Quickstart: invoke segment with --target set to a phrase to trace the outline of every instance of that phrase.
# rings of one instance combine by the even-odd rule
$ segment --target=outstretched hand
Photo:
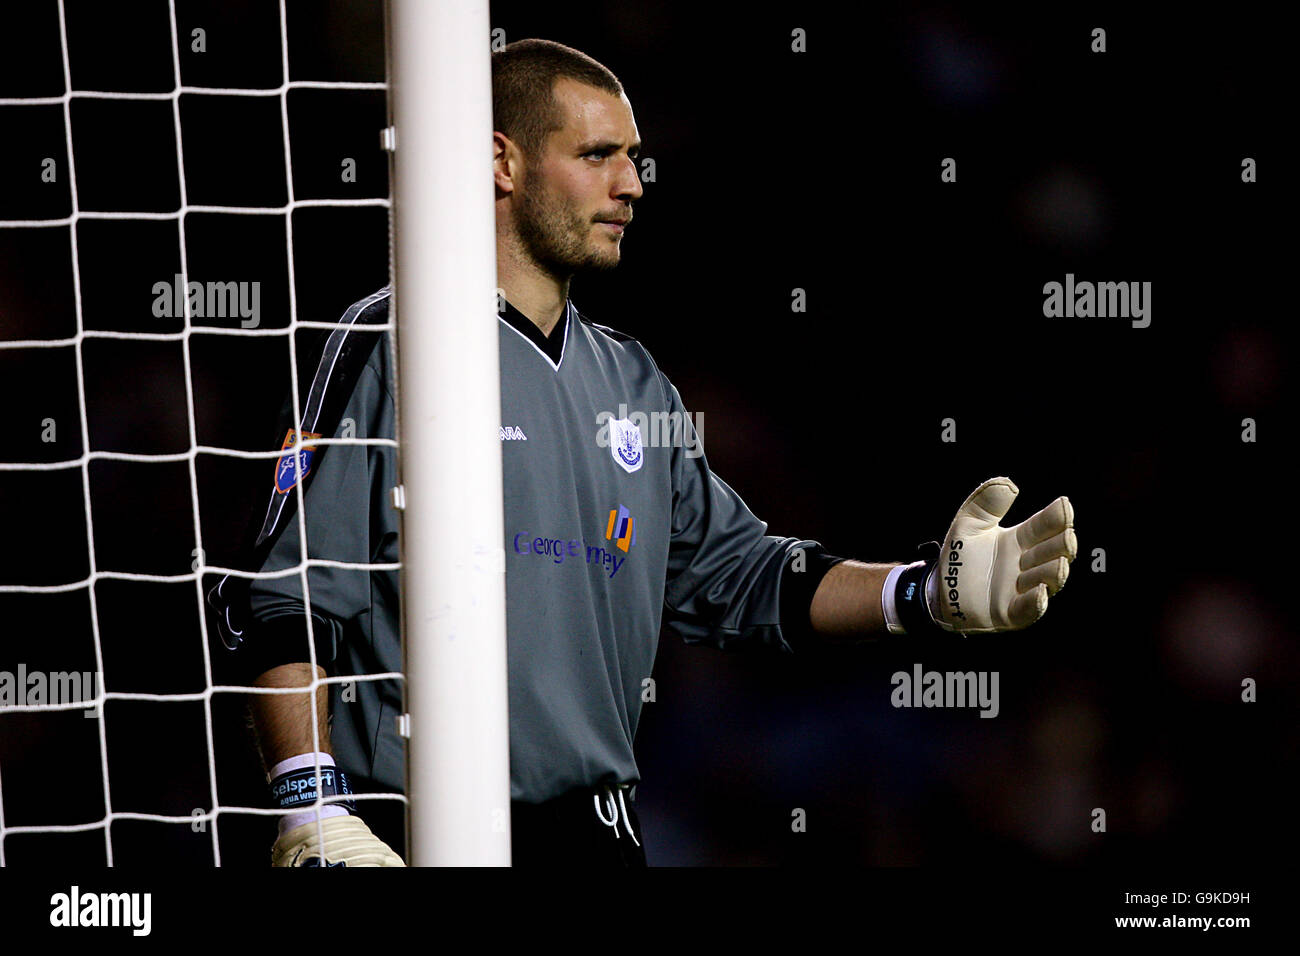
[[[1064,495],[1018,525],[1004,528],[999,525],[1020,491],[1008,477],[996,477],[984,482],[966,499],[947,532],[938,561],[927,579],[926,596],[931,617],[945,630],[968,634],[1019,630],[1037,621],[1045,613],[1049,598],[1062,588],[1078,549],[1073,523],[1074,511]]]

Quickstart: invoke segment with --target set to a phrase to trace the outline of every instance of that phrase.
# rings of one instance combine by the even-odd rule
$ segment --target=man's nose
[[[643,195],[643,189],[635,159],[628,157],[627,161],[615,183],[612,193],[613,197],[622,200],[634,201]]]

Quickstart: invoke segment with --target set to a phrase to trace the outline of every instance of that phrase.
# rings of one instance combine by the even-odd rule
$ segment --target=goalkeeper
[[[493,55],[494,143],[499,279],[507,300],[500,327],[513,858],[517,864],[645,865],[634,788],[640,777],[633,754],[642,684],[653,664],[661,622],[688,642],[727,648],[762,645],[791,653],[811,640],[933,633],[980,634],[1024,628],[1041,618],[1077,552],[1071,504],[1062,496],[1017,525],[1001,526],[1019,491],[1007,477],[985,480],[964,500],[943,539],[910,563],[870,564],[831,556],[814,540],[772,536],[732,489],[712,473],[680,396],[637,340],[585,319],[568,298],[571,276],[618,265],[623,234],[642,191],[635,161],[640,144],[630,105],[614,74],[577,50],[544,41],[525,39]],[[287,449],[301,436],[303,451],[280,458],[253,565],[273,572],[299,563],[296,483],[302,476],[308,557],[352,564],[395,564],[398,518],[390,502],[396,476],[391,447],[309,446],[319,436],[393,438],[392,374],[386,337],[367,328],[388,321],[388,292],[384,289],[350,307],[303,382],[302,417],[280,431]],[[332,694],[257,696],[255,714],[276,805],[288,811],[272,856],[278,865],[400,865],[400,857],[347,806],[346,772],[364,780],[366,789],[401,789],[403,748],[394,723],[402,701],[394,683],[331,684]],[[311,642],[299,574],[248,581],[229,577],[209,594],[230,659],[262,687],[300,690],[317,677],[394,672],[399,665],[397,574],[329,565],[309,570]],[[681,426],[669,447],[647,441],[623,407]],[[331,802],[319,827],[311,809],[318,797]]]

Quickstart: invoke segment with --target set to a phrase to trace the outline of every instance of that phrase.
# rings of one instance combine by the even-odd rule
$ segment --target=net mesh
[[[287,449],[251,450],[200,443],[191,344],[199,336],[287,339],[288,373],[295,422],[302,416],[294,337],[302,330],[338,328],[337,322],[300,320],[295,261],[294,212],[308,207],[391,207],[391,197],[349,198],[296,198],[288,95],[295,90],[387,92],[386,82],[313,81],[290,78],[289,20],[284,0],[278,4],[281,83],[257,89],[183,84],[176,0],[166,3],[174,87],[168,92],[127,92],[73,88],[66,0],[58,0],[57,9],[64,92],[58,96],[0,97],[0,107],[62,107],[71,213],[62,217],[0,220],[0,231],[67,229],[76,334],[48,338],[32,337],[0,339],[0,355],[62,349],[73,353],[82,454],[54,461],[0,461],[0,473],[80,473],[87,573],[77,579],[45,584],[0,583],[0,595],[48,596],[79,591],[87,597],[97,683],[92,699],[35,702],[0,700],[0,720],[22,713],[85,711],[96,720],[104,813],[99,818],[23,825],[5,822],[6,790],[36,785],[32,780],[0,778],[0,866],[6,863],[6,842],[19,835],[102,831],[106,863],[114,864],[114,823],[130,820],[181,825],[209,834],[212,863],[221,866],[220,819],[231,814],[265,816],[282,812],[261,807],[221,805],[212,710],[215,696],[227,693],[302,694],[302,690],[256,689],[214,683],[204,603],[205,576],[228,574],[246,578],[299,576],[306,609],[310,654],[315,664],[308,568],[339,567],[361,572],[397,570],[398,565],[350,563],[307,558],[303,482],[295,484],[300,563],[282,571],[264,572],[206,563],[198,465],[201,456],[273,461],[290,452],[298,463],[299,441]],[[186,224],[197,214],[283,218],[288,280],[287,325],[277,328],[224,328],[194,323],[190,296],[183,295],[183,328],[171,333],[88,328],[83,311],[83,260],[78,244],[78,225],[95,220],[173,221],[179,238],[179,284],[186,289],[190,271]],[[74,144],[74,104],[85,101],[169,102],[180,200],[177,208],[167,211],[82,209]],[[97,584],[108,581],[191,585],[198,614],[204,687],[193,692],[151,693],[108,690]],[[145,813],[115,803],[110,771],[107,702],[113,701],[196,702],[203,706],[209,807],[187,814]],[[92,449],[85,349],[88,342],[100,339],[134,343],[157,342],[179,343],[182,360],[186,450],[166,453],[139,453]],[[94,501],[90,469],[98,461],[183,464],[188,473],[189,503],[196,559],[189,574],[141,573],[101,568],[96,551],[96,517],[112,504]],[[187,126],[182,120],[182,97],[245,97],[278,102],[287,201],[280,205],[190,204],[185,149]],[[397,446],[387,439],[342,437],[313,439],[312,445]],[[401,680],[399,672],[329,677],[312,682],[311,691],[328,682]],[[406,801],[402,794],[359,794],[357,799]],[[163,771],[153,783],[160,789],[169,786]],[[373,325],[367,331],[389,331],[392,325]]]

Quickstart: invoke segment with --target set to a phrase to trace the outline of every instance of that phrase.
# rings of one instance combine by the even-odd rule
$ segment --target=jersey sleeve
[[[270,536],[262,572],[275,572],[294,567],[302,561],[304,537],[307,558],[353,565],[397,562],[397,517],[387,495],[395,482],[395,457],[391,446],[335,445],[318,448],[304,483],[302,520],[289,498],[297,495],[290,456],[276,460],[276,477],[287,465],[290,476],[279,481],[271,494],[263,534]],[[372,611],[373,589],[370,571],[361,568],[315,565],[307,569],[308,596],[304,602],[301,573],[252,579],[248,589],[248,606],[256,639],[278,648],[282,658],[294,647],[301,648],[300,660],[309,660],[305,610],[310,604],[317,663],[327,667],[336,656],[344,634],[344,623]],[[351,390],[339,415],[330,417],[330,432],[317,437],[393,438],[394,408],[377,359],[385,354],[382,342],[354,381],[344,381]],[[304,444],[310,443],[311,430],[304,427]]]
[[[818,541],[767,535],[767,524],[756,517],[732,488],[711,471],[696,429],[675,386],[659,373],[668,398],[670,422],[681,422],[683,441],[675,442],[672,452],[672,508],[668,571],[665,593],[665,624],[688,644],[702,643],[725,649],[758,644],[789,652],[795,650],[782,623],[782,579],[797,551],[821,550]]]
[[[319,469],[304,489],[302,524],[296,512],[288,516],[261,570],[272,573],[298,564],[302,558],[301,532],[305,531],[308,558],[356,564],[370,563],[377,547],[372,538],[372,515],[380,489],[372,486],[371,451],[366,445],[335,445],[322,457]],[[367,572],[329,566],[310,567],[307,584],[313,612],[344,620],[368,610],[370,591]],[[369,367],[359,379],[335,432],[327,437],[374,438],[388,396]],[[290,576],[257,579],[250,587],[250,602],[255,618],[263,621],[285,613],[303,613],[302,578]],[[283,503],[273,498],[269,507],[274,510]],[[294,495],[297,491],[292,487],[281,494]]]
[[[279,576],[251,578],[243,573],[226,573],[207,591],[206,600],[214,668],[232,683],[246,684],[274,666],[312,660],[307,629],[307,607],[310,603],[316,662],[328,666],[343,639],[343,624],[375,606],[374,587],[366,570],[314,565],[307,569],[307,601],[298,564],[305,557],[347,564],[396,564],[397,516],[384,506],[397,469],[392,446],[318,444],[324,438],[394,438],[394,408],[389,391],[387,335],[378,325],[387,325],[389,289],[385,287],[348,307],[334,330],[292,355],[297,365],[298,409],[288,397],[281,408],[274,440],[282,445],[282,455],[266,464],[263,506],[250,516],[250,526],[232,566],[254,573],[286,572]],[[290,449],[301,433],[301,447],[296,456]],[[305,511],[298,512],[301,491]]]

